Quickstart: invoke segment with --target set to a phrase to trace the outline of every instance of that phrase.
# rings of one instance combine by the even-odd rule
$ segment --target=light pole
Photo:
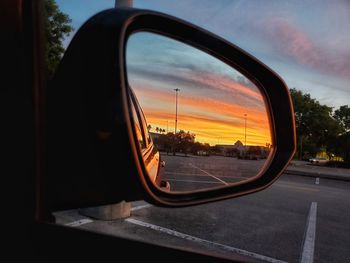
[[[245,126],[245,142],[244,146],[245,144],[245,150],[246,148],[246,128],[247,118],[247,114],[244,114]]]
[[[173,90],[176,92],[176,108],[175,123],[175,135],[177,131],[177,122],[178,108],[178,92],[181,90],[177,88]]]

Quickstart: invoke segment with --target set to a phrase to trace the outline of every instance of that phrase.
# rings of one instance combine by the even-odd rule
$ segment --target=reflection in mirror
[[[267,110],[263,96],[255,85],[248,79],[236,70],[221,61],[202,51],[178,41],[152,33],[144,32],[132,34],[128,41],[126,59],[127,64],[128,82],[140,106],[140,116],[144,116],[147,123],[144,133],[146,139],[149,133],[152,139],[147,147],[158,152],[160,166],[157,176],[153,181],[159,186],[172,191],[185,191],[205,189],[215,187],[225,186],[246,180],[258,175],[267,160],[271,147],[271,129]]]

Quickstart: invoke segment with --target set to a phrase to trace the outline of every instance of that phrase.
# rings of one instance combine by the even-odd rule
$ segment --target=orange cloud
[[[213,145],[218,144],[232,144],[238,140],[244,141],[244,114],[247,114],[247,144],[254,145],[264,145],[271,142],[268,116],[265,110],[249,107],[245,107],[235,104],[234,100],[230,103],[226,101],[221,101],[217,99],[207,98],[200,94],[192,94],[187,96],[180,93],[178,103],[179,107],[178,116],[178,129],[182,129],[196,134],[197,141],[209,143]],[[175,105],[175,98],[174,93],[166,90],[152,90],[152,88],[140,87],[134,87],[135,92],[148,122],[153,128],[157,127],[174,131]],[[262,98],[260,94],[261,105],[263,103]]]

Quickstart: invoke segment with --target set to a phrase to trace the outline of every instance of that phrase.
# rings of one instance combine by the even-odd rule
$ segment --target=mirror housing
[[[126,8],[106,10],[90,18],[78,31],[71,42],[63,58],[48,92],[47,131],[47,146],[48,160],[47,165],[49,206],[53,211],[73,208],[111,204],[123,200],[130,201],[142,199],[155,204],[167,206],[184,206],[235,197],[259,191],[269,186],[278,178],[293,156],[296,146],[294,116],[291,99],[288,89],[280,77],[265,65],[233,44],[209,32],[182,20],[157,12]],[[268,165],[260,176],[233,186],[194,192],[172,193],[157,188],[148,177],[136,139],[131,110],[130,91],[128,87],[125,57],[126,44],[130,35],[140,31],[153,32],[175,39],[207,53],[233,67],[249,79],[258,87],[265,98],[271,123],[273,148]]]

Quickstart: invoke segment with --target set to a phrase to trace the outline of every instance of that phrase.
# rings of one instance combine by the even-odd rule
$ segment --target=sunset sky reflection
[[[201,51],[177,41],[154,34],[144,32],[132,35],[128,41],[127,56],[128,82],[134,90],[148,122],[153,127],[152,132],[157,127],[169,132],[174,132],[175,120],[175,88],[179,88],[178,99],[178,128],[196,134],[196,140],[203,143],[216,144],[233,144],[238,140],[244,142],[245,128],[245,114],[247,114],[246,127],[247,145],[265,145],[271,142],[268,117],[262,95],[256,86],[236,70],[215,58]]]

